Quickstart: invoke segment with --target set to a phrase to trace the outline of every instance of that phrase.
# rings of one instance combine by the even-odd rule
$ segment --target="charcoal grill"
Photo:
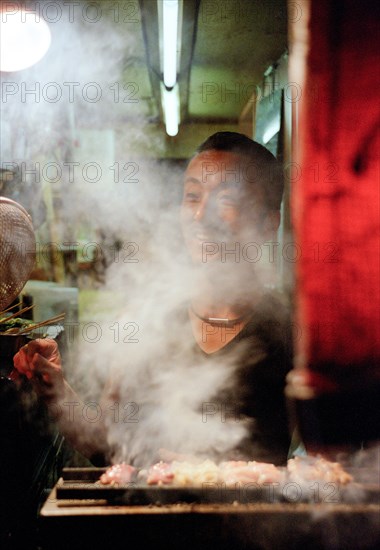
[[[341,490],[338,502],[301,500],[291,501],[289,493],[283,493],[276,488],[261,490],[257,488],[248,488],[244,491],[228,490],[217,490],[213,487],[189,488],[162,486],[149,486],[133,481],[125,486],[103,486],[97,482],[105,468],[68,468],[63,470],[60,478],[42,508],[39,519],[42,538],[42,549],[90,549],[129,547],[134,537],[140,549],[168,550],[193,549],[241,550],[270,549],[303,549],[378,548],[380,540],[380,487],[363,485],[359,503],[357,493]]]

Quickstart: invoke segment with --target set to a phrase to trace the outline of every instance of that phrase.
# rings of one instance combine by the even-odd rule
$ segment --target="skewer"
[[[3,322],[7,322],[12,319],[16,317],[19,317],[24,313],[28,311],[34,307],[34,303],[33,305],[26,307],[9,316],[0,319],[0,323]]]
[[[40,327],[44,326],[63,320],[65,316],[65,313],[62,313],[58,315],[49,319],[24,328],[18,331],[17,335],[26,334],[24,333],[30,332]]]
[[[15,304],[12,306],[0,312],[0,318],[7,312],[22,304],[22,301],[18,302],[20,303]]]

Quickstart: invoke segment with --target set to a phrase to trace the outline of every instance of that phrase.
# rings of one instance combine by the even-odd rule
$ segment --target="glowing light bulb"
[[[18,7],[17,3],[7,3],[0,12],[0,71],[5,72],[10,72],[19,71],[28,68],[41,60],[48,50],[51,43],[51,34],[49,26],[46,22],[38,13],[26,10]]]

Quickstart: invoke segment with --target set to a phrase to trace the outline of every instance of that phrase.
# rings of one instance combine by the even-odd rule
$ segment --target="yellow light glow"
[[[0,12],[0,71],[5,72],[11,72],[23,70],[33,65],[42,59],[50,47],[51,41],[51,34],[49,26],[43,18],[37,13],[20,8],[17,3],[7,2]]]

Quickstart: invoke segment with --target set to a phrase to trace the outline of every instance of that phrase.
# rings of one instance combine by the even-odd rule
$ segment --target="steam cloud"
[[[150,113],[141,114],[141,105],[131,103],[130,120],[121,125],[123,99],[135,92],[140,101],[138,86],[125,91],[122,82],[136,83],[134,70],[145,54],[136,47],[136,24],[131,21],[129,35],[123,22],[127,13],[119,14],[120,24],[115,24],[115,12],[106,13],[104,3],[100,19],[94,23],[96,7],[82,3],[71,12],[69,3],[55,2],[60,19],[50,25],[53,38],[52,47],[44,59],[30,69],[5,75],[2,80],[2,124],[3,128],[2,167],[19,167],[24,184],[36,178],[36,165],[53,189],[58,187],[61,204],[56,229],[62,241],[79,240],[78,227],[87,232],[99,246],[108,266],[107,279],[100,295],[92,309],[101,312],[94,320],[93,329],[100,332],[95,339],[89,325],[85,336],[81,332],[76,345],[75,364],[67,376],[86,401],[100,403],[108,420],[108,439],[114,450],[114,459],[149,463],[160,448],[186,454],[208,457],[222,454],[244,437],[247,428],[245,420],[235,418],[223,419],[223,411],[213,409],[213,399],[219,389],[231,385],[237,358],[230,357],[224,363],[208,358],[207,363],[194,353],[193,339],[184,337],[181,321],[173,322],[176,311],[186,311],[192,291],[197,287],[197,276],[185,255],[179,224],[179,209],[183,176],[179,169],[172,170],[162,163],[134,155],[135,144],[139,143],[141,149],[149,149],[147,131]],[[251,282],[243,289],[241,277],[227,267],[225,275],[228,292],[237,287],[242,294],[249,294]],[[118,392],[106,402],[101,401],[102,391],[110,376],[117,377]],[[257,274],[259,264],[251,264],[243,259],[239,267]],[[39,13],[44,16],[43,3],[32,2],[24,4]],[[100,144],[91,142],[96,131],[105,129]],[[157,151],[161,145],[159,140],[154,144]],[[117,241],[121,250],[114,248]]]
[[[139,189],[134,197],[138,204],[136,216],[128,216],[127,223],[131,234],[144,226],[145,232],[135,241],[139,246],[136,263],[115,262],[110,265],[104,290],[109,292],[106,305],[100,300],[97,306],[104,314],[96,320],[101,328],[97,343],[80,341],[75,378],[86,382],[83,389],[89,401],[97,395],[102,411],[108,421],[108,440],[115,450],[114,460],[150,464],[160,448],[186,455],[208,458],[223,455],[243,438],[248,427],[245,420],[233,414],[226,420],[221,409],[214,406],[216,396],[220,390],[232,385],[238,357],[230,355],[225,360],[206,358],[195,351],[192,335],[186,331],[180,312],[186,313],[192,295],[197,287],[199,271],[191,266],[185,252],[179,229],[178,199],[176,195],[170,198],[169,204],[157,217],[157,202],[152,199],[147,185],[147,195]],[[238,288],[241,294],[249,295],[253,279],[245,281],[241,279],[241,271],[236,263],[233,270],[218,262],[219,283],[225,267],[225,289]],[[110,375],[114,382],[107,401],[102,401],[97,384],[104,385]],[[182,186],[179,173],[178,186]],[[254,270],[251,263],[247,268]]]
[[[181,321],[175,322],[174,311],[185,310],[193,291],[197,287],[197,274],[187,260],[179,227],[179,206],[183,175],[179,169],[171,170],[166,165],[134,154],[136,142],[142,149],[151,147],[147,131],[151,113],[131,108],[130,121],[124,122],[123,136],[113,130],[116,125],[120,131],[121,102],[126,97],[121,83],[135,81],[135,69],[145,54],[136,48],[135,29],[131,20],[131,35],[125,32],[125,24],[115,25],[114,14],[104,14],[95,24],[84,19],[80,6],[71,21],[68,3],[58,2],[63,16],[52,26],[53,44],[46,57],[29,70],[2,76],[1,126],[2,130],[1,164],[34,163],[41,158],[41,166],[48,161],[62,166],[62,173],[54,184],[59,186],[63,209],[61,211],[61,239],[78,240],[75,232],[78,223],[97,239],[101,233],[102,254],[108,253],[107,280],[92,310],[98,309],[94,330],[102,328],[96,338],[78,337],[74,370],[66,373],[85,401],[102,405],[102,414],[108,414],[108,438],[114,449],[113,461],[125,460],[149,463],[160,448],[210,458],[220,456],[244,437],[248,426],[244,420],[235,418],[223,419],[223,411],[213,409],[213,399],[219,389],[232,383],[237,357],[230,357],[224,362],[207,358],[207,366],[197,353],[195,356],[192,340],[184,338]],[[234,278],[227,261],[226,280],[229,290],[238,287],[242,295],[251,293],[251,281],[244,286],[241,269],[249,270],[263,285],[272,267],[264,257],[257,264],[242,260]],[[110,129],[109,140],[103,146],[100,158],[86,145],[86,130]],[[108,402],[102,402],[102,391],[110,376],[117,380],[118,393],[112,387]],[[98,179],[95,172],[87,172],[87,179],[83,176],[83,163],[96,163],[102,170]],[[78,173],[70,163],[82,161]],[[154,144],[157,150],[164,145],[159,140]],[[255,235],[246,236],[248,240],[255,242]],[[116,102],[118,91],[125,95]],[[26,3],[33,10],[37,2]],[[55,93],[63,95],[54,102]],[[116,250],[115,241],[120,243],[120,250]],[[100,100],[93,100],[101,90]],[[122,170],[117,179],[115,170]]]

